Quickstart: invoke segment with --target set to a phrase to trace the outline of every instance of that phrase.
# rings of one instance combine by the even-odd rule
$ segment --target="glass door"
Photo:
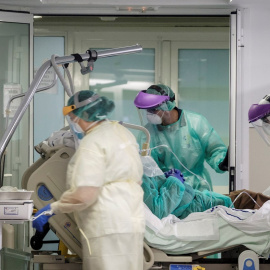
[[[1,48],[0,52],[1,58],[0,71],[0,101],[2,104],[2,112],[0,118],[0,136],[2,137],[7,126],[13,118],[14,115],[21,101],[21,98],[16,99],[10,103],[9,108],[7,108],[8,103],[11,97],[18,94],[26,92],[29,86],[31,65],[30,60],[32,52],[32,16],[23,14],[4,12],[0,12],[0,16],[1,20],[0,25],[0,40]],[[31,136],[30,132],[29,111],[27,111],[10,141],[3,159],[5,159],[4,181],[3,184],[14,186],[21,188],[20,183],[22,175],[29,165],[30,158],[29,153],[29,139]],[[5,110],[10,109],[9,112]]]
[[[0,12],[0,42],[1,46],[0,55],[1,60],[0,67],[0,99],[2,111],[0,117],[0,139],[2,140],[5,131],[7,127],[12,120],[17,109],[22,99],[21,98],[15,99],[8,105],[11,97],[26,92],[28,89],[30,80],[32,76],[32,65],[31,61],[32,57],[32,15],[8,12]],[[25,171],[29,166],[31,159],[32,137],[30,119],[30,110],[28,109],[25,113],[22,119],[10,140],[1,161],[1,185],[10,186],[21,188],[21,179]],[[22,227],[15,231],[15,248],[23,248],[29,245],[17,235],[26,235]]]
[[[229,32],[228,34],[228,41],[223,43],[219,42],[215,44],[214,42],[209,43],[191,44],[187,46],[177,42],[172,42],[172,53],[174,56],[172,66],[175,71],[172,75],[172,83],[173,89],[177,89],[178,101],[178,107],[187,110],[199,113],[206,117],[209,122],[219,135],[227,147],[229,146],[229,59],[230,55],[229,48]],[[209,172],[212,180],[214,191],[227,194],[229,191],[229,176],[228,172],[221,174],[216,173],[206,162],[205,165]]]

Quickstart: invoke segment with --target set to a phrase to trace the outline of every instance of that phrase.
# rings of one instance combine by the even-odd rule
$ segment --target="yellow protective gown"
[[[91,250],[91,256],[86,239],[82,236],[83,254],[83,270],[90,270],[120,269],[138,270],[143,269],[143,241],[145,226],[145,221],[143,203],[143,191],[141,187],[141,182],[143,171],[136,140],[130,131],[116,122],[103,121],[97,126],[90,130],[82,140],[78,149],[72,158],[68,166],[67,175],[67,181],[69,189],[61,196],[60,200],[52,204],[51,207],[54,213],[68,213],[74,211],[78,219],[78,224],[86,236],[90,244]]]

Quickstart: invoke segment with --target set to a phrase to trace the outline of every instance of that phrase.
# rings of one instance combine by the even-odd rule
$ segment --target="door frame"
[[[0,18],[1,22],[6,23],[4,22],[11,23],[16,23],[29,24],[29,58],[30,56],[29,63],[29,86],[33,79],[33,14],[14,12],[4,11],[0,11]],[[33,153],[34,149],[33,140],[33,105],[31,102],[29,109],[29,161],[29,165],[33,163]]]

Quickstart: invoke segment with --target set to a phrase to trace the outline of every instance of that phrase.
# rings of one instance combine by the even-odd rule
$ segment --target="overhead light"
[[[114,21],[118,18],[117,17],[107,16],[105,17],[100,17],[100,20],[103,21]]]
[[[117,11],[121,11],[132,12],[130,13],[135,12],[141,13],[150,12],[157,11],[159,7],[148,7],[142,6],[144,7],[116,7],[116,8]]]
[[[41,19],[42,17],[43,16],[35,15],[34,14],[34,19]]]

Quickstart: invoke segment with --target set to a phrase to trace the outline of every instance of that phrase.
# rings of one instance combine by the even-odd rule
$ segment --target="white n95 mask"
[[[149,113],[151,112],[147,112],[147,120],[151,123],[157,125],[163,124],[162,123],[162,117],[158,116],[160,115]]]

